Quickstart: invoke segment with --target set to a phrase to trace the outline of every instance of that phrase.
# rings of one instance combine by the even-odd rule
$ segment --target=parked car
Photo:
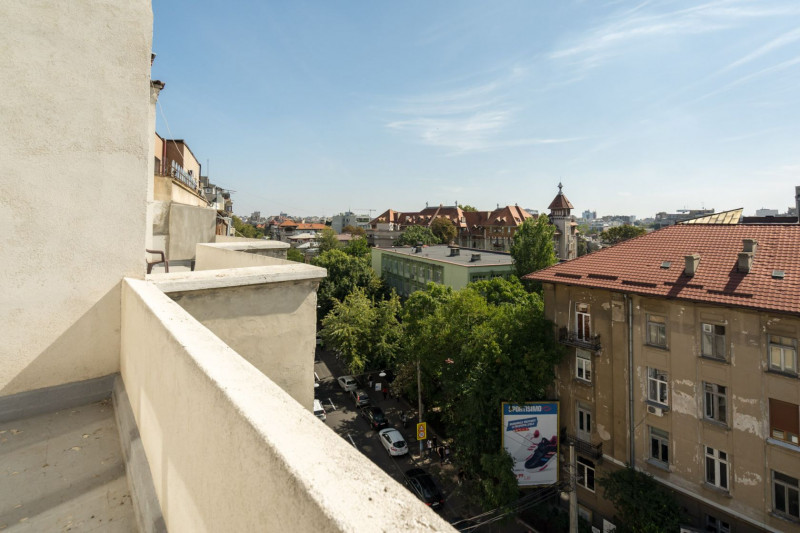
[[[396,428],[387,428],[379,431],[379,438],[382,444],[391,456],[400,456],[408,453],[408,447],[401,433]]]
[[[357,389],[350,392],[354,400],[357,407],[364,407],[370,405],[371,401],[368,395],[365,391],[360,389]]]
[[[314,399],[313,404],[313,411],[315,415],[319,418],[324,421],[326,420],[326,413],[321,403],[318,399]]]
[[[364,416],[370,424],[373,430],[377,430],[388,427],[388,423],[385,415],[383,411],[380,407],[368,407],[364,409],[363,414]]]
[[[430,474],[419,468],[414,468],[405,472],[406,483],[417,496],[421,500],[435,510],[440,510],[444,504],[444,497]]]
[[[346,375],[344,376],[340,376],[337,380],[342,389],[348,392],[356,390],[358,385],[355,379],[352,376]]]

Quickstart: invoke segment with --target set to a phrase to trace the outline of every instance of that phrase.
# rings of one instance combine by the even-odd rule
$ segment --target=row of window
[[[424,283],[431,281],[438,283],[442,283],[444,268],[441,266],[401,259],[393,257],[382,256],[382,272],[394,274]]]
[[[798,362],[797,339],[776,335],[768,335],[768,365],[770,370],[793,375],[798,375]],[[700,330],[700,352],[703,357],[724,361],[728,358],[726,338],[726,329],[724,325],[708,323],[702,323]],[[654,314],[646,314],[645,341],[647,345],[666,349],[668,345],[667,325],[666,316]],[[589,340],[591,336],[590,315],[589,305],[584,303],[575,303],[575,332],[579,340]]]

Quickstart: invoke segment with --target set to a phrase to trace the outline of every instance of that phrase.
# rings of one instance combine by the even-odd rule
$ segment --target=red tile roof
[[[669,298],[800,314],[800,225],[740,225],[694,224],[670,226],[575,259],[529,274],[524,278],[546,282],[598,288]],[[743,251],[743,239],[755,239],[757,246],[750,272],[745,273],[737,271],[738,253]],[[685,256],[695,253],[701,257],[694,277],[684,276]],[[773,270],[785,271],[784,279],[773,278]]]
[[[562,192],[559,192],[548,207],[549,210],[560,209],[573,209],[573,206]]]

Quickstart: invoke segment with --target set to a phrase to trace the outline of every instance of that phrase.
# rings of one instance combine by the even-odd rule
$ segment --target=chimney
[[[796,194],[795,196],[796,204],[796,208],[798,220],[798,224],[800,224],[800,186],[796,186],[795,189]]]
[[[450,254],[449,254],[451,257],[460,255],[460,248],[457,246],[450,246]]]
[[[738,254],[737,268],[739,272],[749,273],[752,267],[752,263],[757,250],[757,241],[753,239],[743,239],[743,251]]]
[[[686,276],[693,277],[696,272],[699,265],[700,259],[699,254],[685,255],[685,268],[684,272]]]
[[[481,258],[481,254],[479,253],[473,253],[471,256],[470,262],[473,262],[480,261]]]

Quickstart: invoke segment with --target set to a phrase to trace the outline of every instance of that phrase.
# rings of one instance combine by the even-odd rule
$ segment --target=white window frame
[[[731,533],[731,528],[730,523],[723,520],[717,518],[711,515],[706,514],[706,518],[705,531],[709,532],[720,533]]]
[[[589,304],[577,303],[575,306],[575,326],[576,338],[579,340],[588,341],[591,337],[591,317]]]
[[[724,325],[720,325],[707,323],[703,323],[701,327],[701,356],[719,360],[726,360],[726,354],[727,350],[726,343],[726,333]]]
[[[576,378],[582,381],[590,383],[592,382],[592,364],[591,353],[585,350],[577,349],[576,352]]]
[[[727,453],[723,451],[706,446],[704,446],[705,450],[705,481],[706,483],[722,490],[729,491],[729,485],[730,465]]]
[[[648,367],[648,401],[665,406],[669,406],[669,392],[668,377],[667,373],[655,368]]]
[[[800,513],[797,515],[790,514],[789,511],[791,507],[791,500],[797,501],[797,506],[800,507],[800,480],[788,475],[772,470],[772,483],[773,511],[792,520],[800,521]],[[783,500],[786,507],[784,510],[777,507],[777,494],[779,490],[783,493]],[[789,479],[777,479],[776,476],[780,476]]]
[[[797,375],[798,371],[797,344],[797,340],[792,338],[775,335],[769,335],[768,352],[768,362],[770,370],[790,374]]]
[[[583,458],[579,456],[577,459],[577,484],[594,493],[595,491],[595,473],[596,475],[595,465],[592,461]]]
[[[650,459],[666,467],[669,465],[669,432],[650,426]],[[657,447],[657,451],[653,449],[655,444]],[[666,459],[663,455],[666,450]]]
[[[666,319],[663,315],[651,314],[647,314],[646,321],[646,340],[648,345],[663,348],[667,347]]]
[[[582,441],[591,443],[591,438],[593,426],[593,409],[589,406],[580,402],[576,403],[576,436]]]
[[[704,396],[704,418],[710,420],[727,425],[727,387],[713,383],[703,382]]]

